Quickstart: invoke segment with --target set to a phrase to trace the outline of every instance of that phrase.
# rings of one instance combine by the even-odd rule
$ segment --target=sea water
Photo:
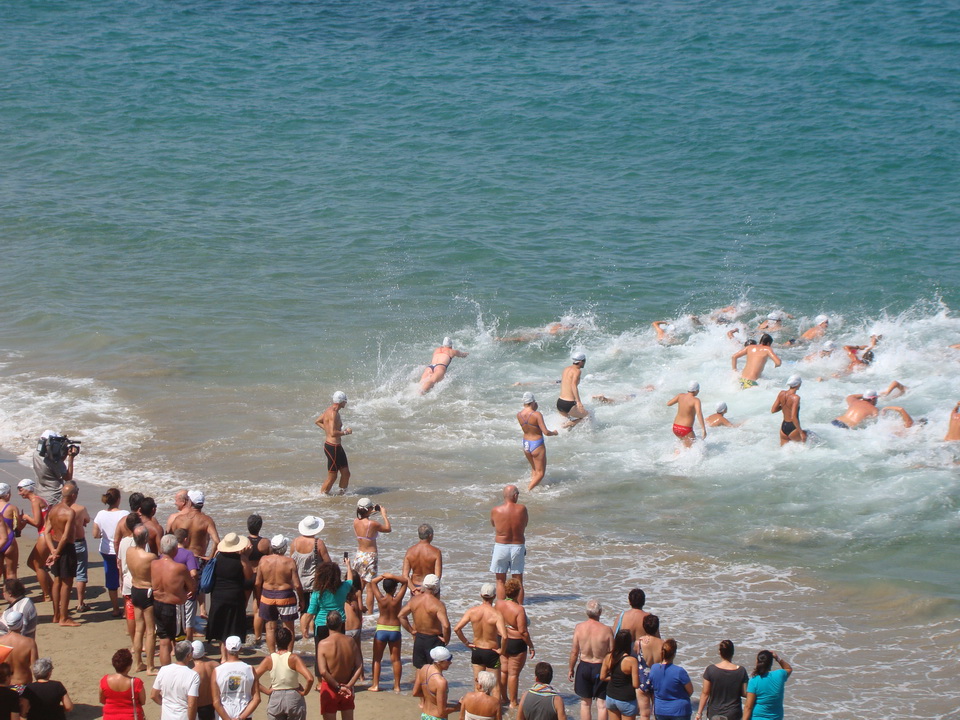
[[[934,718],[955,712],[960,598],[957,452],[941,441],[957,395],[958,291],[958,11],[952,3],[575,3],[105,2],[21,2],[0,6],[0,162],[0,351],[0,445],[27,459],[37,434],[50,427],[84,439],[77,479],[153,493],[168,510],[175,488],[202,487],[222,532],[241,529],[247,512],[262,512],[266,531],[291,533],[306,512],[326,518],[331,549],[352,549],[350,522],[357,496],[370,495],[387,508],[397,530],[381,541],[381,568],[396,570],[421,521],[432,522],[445,555],[445,596],[455,620],[487,579],[491,536],[488,515],[504,484],[529,478],[515,418],[523,391],[536,392],[549,427],[559,427],[556,380],[574,350],[588,354],[580,393],[613,397],[615,405],[590,401],[592,421],[548,441],[547,481],[521,500],[530,506],[528,604],[539,656],[564,669],[570,634],[588,598],[600,598],[612,623],[631,587],[642,586],[693,676],[715,659],[718,640],[733,638],[744,666],[762,646],[778,650],[798,667],[786,697],[792,715],[847,718],[864,712]],[[318,498],[325,467],[315,420],[338,388],[348,393],[346,446],[354,476],[346,498]],[[698,379],[706,412],[723,400],[737,428],[712,430],[693,450],[678,452],[666,400]],[[773,348],[784,360],[749,391],[740,391],[729,357],[772,309],[791,313]],[[848,396],[897,380],[908,394],[888,401],[929,422],[906,429],[892,416],[850,433],[831,426]],[[793,372],[803,377],[801,419],[814,441],[780,449],[773,400]],[[423,365],[446,334],[468,354],[428,396],[416,392]],[[834,357],[805,361],[823,345],[781,346],[827,313]],[[864,343],[882,334],[873,366],[847,375],[842,345]],[[653,320],[671,320],[676,342],[656,343]],[[710,311],[730,304],[735,325],[709,324]],[[452,673],[459,689],[470,675],[464,661]],[[556,336],[538,331],[555,321],[570,327]]]

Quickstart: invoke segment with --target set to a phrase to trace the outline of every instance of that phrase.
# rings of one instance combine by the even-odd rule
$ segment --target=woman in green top
[[[315,621],[314,635],[315,646],[329,635],[329,631],[326,625],[327,614],[331,611],[336,610],[344,617],[344,606],[347,596],[353,587],[353,570],[349,563],[345,561],[347,569],[347,579],[343,582],[340,567],[335,562],[323,562],[317,565],[315,575],[314,586],[306,616],[306,626],[310,627],[311,621]]]

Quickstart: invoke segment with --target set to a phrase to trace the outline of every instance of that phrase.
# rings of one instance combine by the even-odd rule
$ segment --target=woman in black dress
[[[223,644],[227,637],[234,635],[244,638],[247,634],[246,601],[247,597],[245,591],[253,587],[253,568],[248,558],[251,548],[251,543],[247,538],[234,533],[228,533],[218,545],[214,572],[215,580],[210,596],[210,608],[206,633],[207,640],[218,640],[221,645],[221,661],[223,661]]]

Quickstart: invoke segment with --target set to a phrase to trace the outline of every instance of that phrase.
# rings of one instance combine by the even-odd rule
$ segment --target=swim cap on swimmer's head
[[[688,386],[688,392],[693,393],[698,393],[700,390],[700,386],[699,382],[695,381],[691,381]]]
[[[878,394],[876,390],[871,389],[864,392],[862,396],[863,400],[870,400],[878,398]]]
[[[667,324],[664,328],[664,331],[669,334],[673,333],[676,330],[675,325],[671,324]]]
[[[768,314],[767,319],[771,321],[778,321],[780,320],[780,316],[778,312],[775,311]]]
[[[823,346],[823,350],[827,352],[831,352],[836,349],[836,344],[832,341],[826,341]]]
[[[819,314],[814,320],[815,324],[818,325],[826,323],[829,324],[829,317],[823,314]]]
[[[800,386],[802,382],[802,379],[799,375],[795,374],[789,377],[787,381],[787,386],[791,388],[796,388]]]
[[[526,392],[523,394],[522,403],[524,405],[529,405],[535,403],[536,401],[534,394],[531,392]]]
[[[430,656],[433,661],[436,662],[450,661],[452,658],[452,654],[445,646],[438,646],[430,649]]]
[[[347,395],[342,391],[336,391],[332,396],[332,401],[338,404],[347,402]]]
[[[726,402],[719,402],[716,407],[716,413],[721,414],[727,412],[728,408]]]
[[[442,347],[451,348],[452,346],[452,341],[450,337],[444,337],[442,342],[441,345]]]
[[[18,489],[32,489],[36,487],[36,483],[33,479],[25,478],[17,484]]]
[[[585,362],[586,358],[585,353],[581,352],[577,352],[573,354],[572,353],[571,358],[572,362],[576,363],[579,362]]]

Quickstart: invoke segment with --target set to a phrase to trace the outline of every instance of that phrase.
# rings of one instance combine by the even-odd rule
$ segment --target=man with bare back
[[[255,592],[258,599],[258,615],[265,623],[267,648],[272,653],[276,650],[275,635],[278,621],[292,633],[295,633],[295,622],[300,612],[306,610],[306,596],[299,577],[294,559],[286,554],[288,543],[284,535],[277,535],[270,540],[271,554],[262,557],[258,566],[255,584]]]
[[[586,356],[583,352],[576,352],[571,357],[571,365],[564,369],[561,378],[561,389],[556,405],[558,412],[568,421],[562,426],[569,429],[588,416],[579,394],[579,385],[582,370],[585,366]]]
[[[202,511],[205,501],[205,494],[199,490],[190,490],[188,494],[188,502],[181,513],[169,523],[171,533],[183,527],[187,532],[185,546],[193,552],[198,561],[198,570],[202,572],[203,567],[211,557],[208,553],[208,548],[218,546],[220,539],[214,520]]]
[[[758,385],[757,381],[763,371],[767,360],[772,360],[776,368],[782,364],[780,359],[771,348],[773,338],[767,333],[763,333],[758,344],[743,348],[734,354],[731,359],[733,370],[736,372],[739,358],[746,356],[746,363],[739,380],[742,389],[747,389]]]
[[[354,640],[343,633],[343,620],[339,612],[334,610],[327,613],[326,624],[330,634],[317,644],[317,657],[321,715],[326,720],[335,720],[337,712],[341,714],[342,720],[352,720],[355,706],[354,697],[354,686],[362,673],[363,665],[360,647]]]
[[[321,494],[328,495],[339,473],[339,494],[343,494],[348,486],[350,475],[347,457],[343,449],[341,440],[343,436],[352,434],[352,428],[343,428],[340,412],[347,404],[347,395],[341,391],[336,391],[332,397],[332,403],[314,423],[325,431],[324,451],[327,461],[327,478],[321,488]]]
[[[421,591],[414,594],[410,601],[401,609],[398,618],[401,626],[414,637],[412,660],[414,667],[420,668],[429,663],[429,652],[439,646],[444,646],[449,642],[451,629],[445,605],[437,596],[440,590],[440,579],[431,574],[424,578]],[[408,616],[412,615],[412,623]]]
[[[693,428],[695,419],[699,421],[703,437],[706,438],[706,426],[703,418],[701,402],[697,396],[700,390],[699,382],[694,381],[689,384],[687,392],[676,395],[665,404],[669,406],[678,405],[678,410],[673,425],[673,432],[688,449],[696,438]]]
[[[53,622],[66,627],[76,627],[80,625],[69,617],[69,604],[73,584],[77,570],[77,557],[74,539],[76,512],[71,506],[64,502],[59,502],[50,508],[46,518],[44,538],[51,553],[45,563],[53,578],[52,592],[53,608]],[[63,484],[62,493],[72,492],[75,500],[78,487],[72,482],[70,486]]]
[[[586,606],[587,620],[578,624],[575,629],[569,660],[569,680],[574,682],[575,691],[580,700],[580,720],[586,720],[590,718],[592,703],[596,700],[599,720],[606,717],[605,697],[607,682],[600,682],[600,672],[604,658],[612,651],[614,636],[611,628],[601,623],[602,605],[596,600],[591,599]]]
[[[163,536],[160,544],[161,556],[151,564],[151,577],[153,586],[154,610],[157,637],[159,641],[161,665],[169,665],[173,645],[183,624],[184,607],[189,595],[195,591],[195,583],[186,565],[179,563],[174,559],[178,546],[176,536],[168,534]]]
[[[136,527],[133,532],[134,545],[126,551],[126,565],[131,575],[131,602],[134,608],[135,630],[133,644],[135,672],[146,670],[148,675],[156,675],[154,652],[156,645],[156,631],[152,582],[152,565],[159,557],[149,550],[150,533],[148,528],[141,524]],[[146,658],[146,665],[142,662],[144,653]]]
[[[482,602],[466,611],[454,628],[454,631],[463,644],[472,650],[471,660],[475,683],[480,670],[491,670],[497,677],[500,685],[501,658],[505,656],[507,639],[506,625],[503,617],[494,607],[493,602],[496,596],[496,586],[492,583],[483,583],[480,592]],[[462,631],[467,624],[471,624],[473,632],[473,642],[469,641]]]

